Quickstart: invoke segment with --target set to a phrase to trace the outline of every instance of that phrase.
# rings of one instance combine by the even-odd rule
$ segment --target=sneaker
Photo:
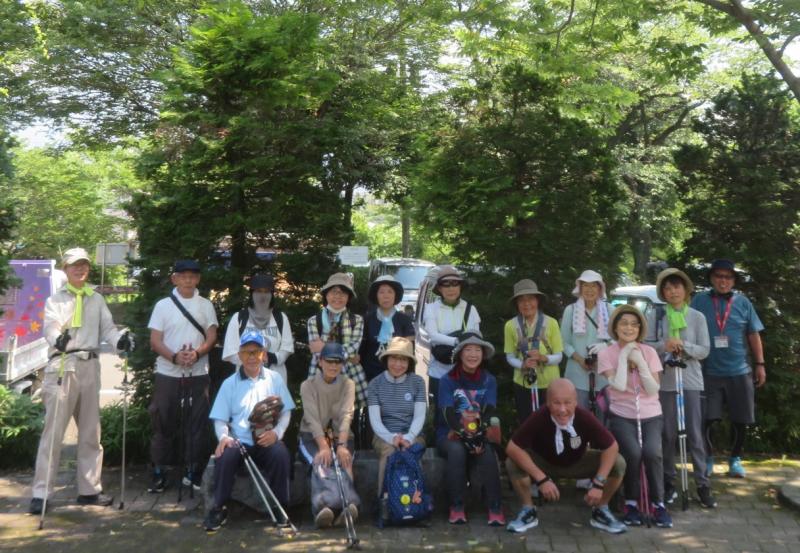
[[[712,508],[716,508],[717,503],[708,486],[699,486],[697,489],[697,493],[699,501],[703,507],[711,509]]]
[[[110,506],[113,502],[113,496],[106,495],[101,493],[96,494],[88,495],[79,495],[77,498],[77,503],[81,505]]]
[[[450,524],[465,524],[467,521],[464,509],[462,504],[458,504],[450,506],[449,516],[448,520]]]
[[[28,513],[34,515],[41,515],[44,505],[44,499],[35,497],[32,498],[29,506]]]
[[[731,457],[729,460],[729,467],[728,476],[739,478],[743,478],[747,475],[745,469],[742,464],[740,457]]]
[[[678,493],[673,484],[665,482],[664,489],[664,499],[666,504],[672,504],[677,497],[678,497]]]
[[[654,513],[654,523],[657,527],[666,528],[672,528],[673,524],[672,519],[665,506],[656,506]]]
[[[625,504],[624,510],[623,523],[627,526],[641,526],[643,522],[641,514],[637,507],[635,505],[631,505]]]
[[[182,479],[182,485],[187,487],[191,486],[196,491],[201,491],[201,482],[202,474],[198,472],[191,471],[187,471],[186,475]]]
[[[163,493],[166,488],[166,480],[165,475],[161,472],[157,471],[153,473],[152,480],[150,485],[147,489],[148,493]]]
[[[708,477],[712,476],[714,468],[714,460],[713,456],[709,455],[707,458],[706,465],[706,476]]]
[[[509,532],[522,533],[530,529],[538,526],[538,521],[536,509],[533,507],[523,507],[515,519],[507,525],[507,529]]]
[[[497,508],[495,509],[490,509],[488,513],[488,525],[492,527],[501,527],[506,525],[506,520],[502,508]]]
[[[590,520],[590,524],[592,527],[600,529],[612,534],[617,534],[626,532],[626,528],[624,524],[614,517],[607,505],[606,506],[598,507],[592,509],[592,515]]]
[[[334,513],[330,508],[326,506],[321,509],[317,514],[315,518],[315,524],[317,528],[326,528],[331,526],[334,520]]]
[[[227,509],[223,507],[219,509],[211,509],[208,514],[203,524],[204,527],[207,532],[214,532],[224,525],[227,519]]]
[[[358,516],[358,509],[356,505],[351,502],[348,507],[353,523],[357,522]],[[343,509],[336,518],[333,524],[335,526],[345,526],[345,512]]]
[[[588,478],[584,478],[586,479],[580,479],[576,480],[576,489],[581,489],[588,490],[592,488],[592,480]]]

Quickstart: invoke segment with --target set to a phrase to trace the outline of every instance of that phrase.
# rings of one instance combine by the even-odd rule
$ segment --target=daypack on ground
[[[311,495],[312,515],[316,516],[322,508],[328,507],[336,513],[342,510],[342,503],[334,466],[326,467],[319,464],[313,464],[311,471]],[[346,502],[354,504],[360,508],[361,502],[351,479],[345,470],[341,468],[342,481]]]
[[[431,495],[426,490],[421,464],[421,459],[425,449],[421,444],[416,443],[409,448],[397,451],[388,458],[385,472],[381,498],[381,510],[380,525],[386,524],[401,525],[417,522],[428,518],[433,510],[433,503]]]

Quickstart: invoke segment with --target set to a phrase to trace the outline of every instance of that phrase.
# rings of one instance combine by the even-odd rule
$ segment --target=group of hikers
[[[404,287],[389,275],[377,278],[368,289],[370,307],[364,317],[351,311],[356,294],[350,275],[333,273],[321,289],[322,307],[306,321],[311,361],[299,391],[303,409],[297,451],[312,473],[312,514],[318,528],[356,520],[360,503],[353,485],[354,438],[365,426],[379,460],[378,506],[387,501],[387,461],[397,452],[422,449],[427,412],[432,410],[436,452],[444,459],[450,524],[466,523],[466,497],[470,476],[477,474],[490,525],[522,533],[539,524],[533,499],[559,500],[558,479],[575,479],[591,512],[590,525],[613,534],[645,523],[672,527],[668,506],[677,498],[675,452],[679,433],[689,444],[698,503],[708,509],[716,506],[709,478],[714,469],[710,429],[727,408],[732,432],[728,474],[745,477],[741,458],[747,427],[754,423],[754,388],[766,383],[760,321],[749,299],[733,291],[737,276],[733,262],[719,258],[708,269],[709,289],[695,294],[692,279],[676,268],[665,269],[657,276],[656,289],[665,306],[646,316],[633,305],[610,306],[601,274],[587,269],[575,279],[574,300],[564,311],[560,322],[542,312],[546,296],[530,278],[515,283],[509,303],[514,316],[505,323],[503,353],[512,368],[516,429],[503,448],[500,416],[496,378],[487,368],[496,348],[481,336],[478,308],[462,296],[466,281],[458,269],[447,265],[437,268],[433,302],[426,305],[422,321],[432,347],[426,381],[415,372],[414,322],[398,308]],[[218,442],[213,454],[213,498],[203,526],[215,532],[227,520],[226,506],[242,463],[254,463],[280,506],[288,506],[292,457],[283,439],[296,404],[288,388],[286,361],[295,348],[288,317],[275,307],[276,283],[270,274],[250,276],[248,305],[229,319],[221,357],[237,367],[222,383],[212,405],[209,401],[208,353],[216,345],[218,322],[212,303],[198,294],[201,266],[193,260],[176,261],[171,277],[175,289],[155,305],[149,323],[151,349],[157,356],[151,403],[153,477],[148,492],[161,494],[168,486],[168,465],[183,465],[178,485],[199,488],[207,451],[201,438],[211,421]],[[43,515],[58,464],[61,440],[71,416],[78,422],[78,504],[110,505],[112,498],[102,493],[99,413],[99,344],[105,340],[125,356],[135,347],[130,333],[118,331],[102,297],[88,286],[89,259],[84,249],[67,250],[62,263],[69,282],[46,301],[44,331],[52,352],[44,380],[45,426],[38,451],[30,512]],[[332,465],[342,469],[349,484],[348,499],[326,500],[319,486]],[[506,522],[501,491],[501,458],[522,508],[513,520]],[[624,505],[620,520],[609,510],[609,503],[621,486]],[[567,358],[563,378],[558,366]]]

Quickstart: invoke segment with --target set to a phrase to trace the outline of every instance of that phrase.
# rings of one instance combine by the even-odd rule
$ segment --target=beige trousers
[[[53,485],[58,471],[63,438],[70,419],[74,417],[78,428],[77,465],[77,486],[79,495],[92,495],[102,492],[101,477],[103,451],[100,440],[99,400],[100,378],[100,364],[96,358],[87,360],[75,360],[75,371],[65,372],[59,388],[57,381],[57,374],[53,372],[46,373],[42,389],[42,395],[45,407],[45,424],[38,448],[32,494],[36,498],[44,498],[46,494],[52,493]],[[46,483],[51,441],[53,445],[50,481]],[[58,405],[56,415],[56,401]]]

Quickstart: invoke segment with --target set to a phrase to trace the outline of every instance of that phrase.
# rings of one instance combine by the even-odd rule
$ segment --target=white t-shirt
[[[163,339],[165,346],[174,352],[180,351],[184,345],[196,349],[203,344],[204,338],[197,328],[183,315],[171,298],[167,297],[160,300],[155,306],[148,325],[149,329],[163,332]],[[196,289],[193,298],[185,299],[177,291],[173,289],[173,294],[201,326],[206,330],[213,326],[218,326],[218,322],[213,305],[209,300],[200,296]],[[156,373],[172,377],[181,377],[184,369],[159,355],[156,362]],[[191,367],[191,375],[196,376],[208,373],[208,356],[204,355]]]

